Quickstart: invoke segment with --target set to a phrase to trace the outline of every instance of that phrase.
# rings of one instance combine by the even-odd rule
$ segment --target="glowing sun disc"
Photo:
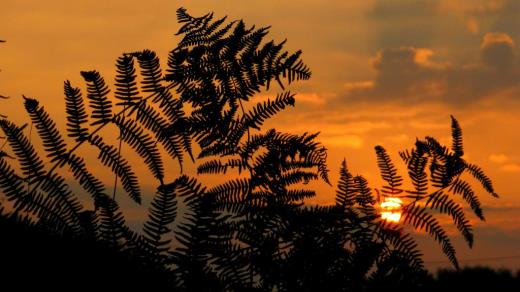
[[[402,202],[399,198],[395,198],[389,197],[384,199],[386,200],[380,204],[382,210],[381,214],[381,218],[384,220],[391,222],[397,223],[400,221],[401,215],[401,210]]]

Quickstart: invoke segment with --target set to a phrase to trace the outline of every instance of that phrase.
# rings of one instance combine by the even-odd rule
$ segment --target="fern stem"
[[[243,117],[245,117],[246,113],[245,114],[245,110],[243,106],[242,100],[239,97],[239,102],[242,112]],[[250,128],[248,125],[247,130],[247,136],[248,140],[246,141],[250,142]]]
[[[29,144],[31,144],[32,132],[33,126],[33,122],[31,122],[30,125],[28,138]],[[27,182],[27,192],[29,195],[30,189],[30,179],[28,179]],[[30,178],[31,174],[31,172],[29,175]]]
[[[254,254],[252,249],[251,247],[250,258],[250,267],[249,274],[250,288],[253,289],[254,281],[253,260],[253,258]],[[242,114],[245,118],[246,113],[241,99],[239,98],[238,98],[242,113]],[[251,179],[253,176],[252,168],[246,160],[246,166],[250,174]],[[250,140],[250,128],[248,125],[247,130],[247,141],[249,144]],[[250,213],[249,211],[246,215],[246,219],[248,222],[252,219],[250,217]],[[246,195],[250,195],[250,191],[249,193]]]
[[[112,199],[115,200],[116,198],[117,189],[118,179],[118,175],[116,170],[114,181],[114,186]],[[118,151],[117,164],[121,163],[120,162],[120,160],[122,145],[122,141],[121,134],[122,136],[122,132],[120,129],[120,135],[119,140]]]
[[[120,132],[118,149],[117,164],[118,166],[120,162],[121,153],[122,149],[122,138],[123,132],[121,128],[120,127]],[[115,172],[114,185],[113,194],[112,199],[115,200],[116,198],[117,189],[118,179],[118,175],[117,171]],[[123,113],[123,117],[125,117],[124,113],[126,110],[126,104],[125,104],[122,111]]]
[[[0,147],[0,151],[3,150],[3,149],[7,143],[8,142],[6,138],[5,140]]]

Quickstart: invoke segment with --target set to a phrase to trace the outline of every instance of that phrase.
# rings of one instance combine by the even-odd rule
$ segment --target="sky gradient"
[[[520,179],[520,49],[520,0],[455,0],[279,1],[275,0],[253,1],[147,1],[145,7],[142,1],[71,1],[58,0],[38,1],[3,0],[0,4],[0,38],[9,41],[0,46],[0,94],[13,97],[8,101],[2,101],[0,111],[19,124],[28,120],[20,100],[22,94],[38,98],[60,123],[64,124],[63,81],[67,79],[77,86],[84,84],[78,71],[97,69],[109,80],[113,80],[115,59],[123,52],[152,49],[164,60],[178,40],[174,35],[180,26],[176,23],[175,10],[182,5],[193,15],[201,15],[213,10],[217,17],[227,15],[232,19],[243,19],[248,25],[271,26],[269,37],[279,41],[288,39],[287,48],[293,50],[302,49],[304,60],[313,71],[312,79],[290,87],[296,94],[297,105],[271,121],[268,126],[295,133],[321,132],[320,139],[329,150],[329,165],[332,181],[337,181],[340,162],[345,157],[351,171],[363,175],[376,186],[379,181],[373,146],[382,144],[398,162],[398,151],[412,146],[416,137],[433,136],[447,144],[450,138],[450,113],[458,119],[463,129],[467,159],[481,166],[493,180],[501,199],[493,199],[480,188],[475,188],[481,196],[487,221],[479,222],[470,216],[475,223],[475,248],[471,251],[455,239],[462,262],[467,259],[520,255]],[[438,267],[447,263],[432,240],[425,240],[419,235],[427,262],[445,261],[428,265]],[[334,201],[334,188],[317,184],[319,192],[316,203],[328,204]],[[520,258],[505,260],[476,261],[481,264],[520,268]],[[260,95],[274,96],[276,89]]]

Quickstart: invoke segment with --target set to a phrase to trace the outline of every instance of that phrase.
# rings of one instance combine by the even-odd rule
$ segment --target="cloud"
[[[520,165],[515,163],[509,163],[511,164],[506,164],[501,167],[500,170],[504,172],[517,173],[519,173],[520,171]]]
[[[321,140],[323,144],[328,146],[345,147],[355,149],[361,149],[364,143],[363,139],[359,136],[358,135],[354,135],[344,134],[346,135],[325,136],[325,135],[321,136]]]
[[[482,59],[484,63],[500,72],[511,70],[511,66],[513,65],[515,56],[514,57],[514,52],[515,44],[513,40],[509,35],[502,33],[487,33],[484,37],[481,46],[481,53]]]
[[[412,102],[441,101],[459,105],[472,103],[483,99],[499,92],[509,90],[517,91],[520,78],[519,60],[514,40],[508,34],[497,32],[484,34],[479,51],[480,58],[471,62],[456,65],[445,62],[440,62],[434,59],[435,52],[431,49],[411,47],[387,48],[378,52],[373,62],[373,68],[375,72],[375,79],[366,81],[347,83],[345,87],[344,99],[349,102],[356,101],[380,101],[399,100],[408,103]]]
[[[393,47],[402,45],[411,46],[430,46],[436,38],[436,25],[439,19],[438,9],[439,5],[439,0],[423,0],[419,1],[403,0],[394,0],[390,1],[384,0],[375,0],[372,8],[367,15],[371,21],[371,30],[374,32],[373,39],[374,44],[379,47]]]
[[[504,154],[492,154],[488,157],[491,162],[498,163],[503,163],[507,161],[508,160],[508,156]]]

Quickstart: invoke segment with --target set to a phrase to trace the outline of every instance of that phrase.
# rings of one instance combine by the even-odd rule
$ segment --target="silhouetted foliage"
[[[168,56],[168,68],[163,73],[158,56],[149,50],[122,54],[116,61],[115,89],[111,91],[99,71],[81,71],[86,84],[86,94],[66,80],[64,86],[67,119],[67,137],[63,137],[50,115],[36,99],[25,97],[25,107],[42,143],[46,155],[41,155],[24,132],[26,125],[18,126],[6,119],[0,120],[14,159],[2,151],[0,157],[0,188],[8,200],[1,218],[12,229],[5,236],[15,239],[24,227],[31,230],[19,240],[23,242],[42,235],[49,244],[25,253],[35,261],[50,260],[42,256],[49,247],[52,251],[68,246],[57,264],[62,268],[76,262],[93,280],[131,287],[136,273],[143,272],[143,285],[168,286],[187,291],[244,290],[347,290],[360,291],[398,286],[402,289],[420,289],[428,278],[417,244],[403,226],[383,220],[378,209],[381,197],[402,198],[405,202],[402,208],[404,223],[426,231],[441,247],[454,266],[458,267],[454,248],[435,214],[448,214],[471,247],[474,233],[464,211],[453,197],[460,195],[480,219],[485,219],[478,198],[462,175],[466,172],[476,178],[488,193],[496,195],[490,180],[479,167],[463,160],[462,130],[452,116],[453,143],[450,149],[431,137],[417,141],[414,148],[401,152],[413,189],[403,189],[403,178],[384,147],[375,147],[379,169],[386,185],[372,189],[365,178],[352,174],[343,161],[334,206],[307,206],[305,200],[316,195],[308,186],[309,181],[322,181],[330,185],[324,145],[316,141],[317,133],[291,134],[263,128],[264,122],[297,101],[297,96],[284,88],[293,82],[310,78],[311,72],[300,58],[301,52],[284,52],[284,42],[265,41],[268,28],[247,27],[243,21],[226,22],[226,18],[214,19],[212,13],[195,18],[182,8],[177,11],[181,40]],[[138,205],[146,198],[130,160],[121,150],[123,143],[134,152],[156,180],[157,187],[142,232],[128,228],[115,196],[109,197],[102,181],[91,171],[86,158],[76,152],[83,145],[90,145],[98,154],[98,160],[116,176],[115,190],[119,177],[125,193]],[[196,163],[198,176],[219,174],[223,181],[213,186],[204,186],[201,179],[182,174],[186,156]],[[94,209],[89,209],[60,173],[65,168],[92,199]],[[250,104],[258,92],[268,88],[275,81],[283,91],[267,101]],[[180,175],[172,179],[167,164],[171,159],[178,162]],[[117,131],[119,145],[113,145],[107,137]],[[34,266],[34,274],[40,273],[46,267]],[[6,248],[20,252],[15,243]]]

